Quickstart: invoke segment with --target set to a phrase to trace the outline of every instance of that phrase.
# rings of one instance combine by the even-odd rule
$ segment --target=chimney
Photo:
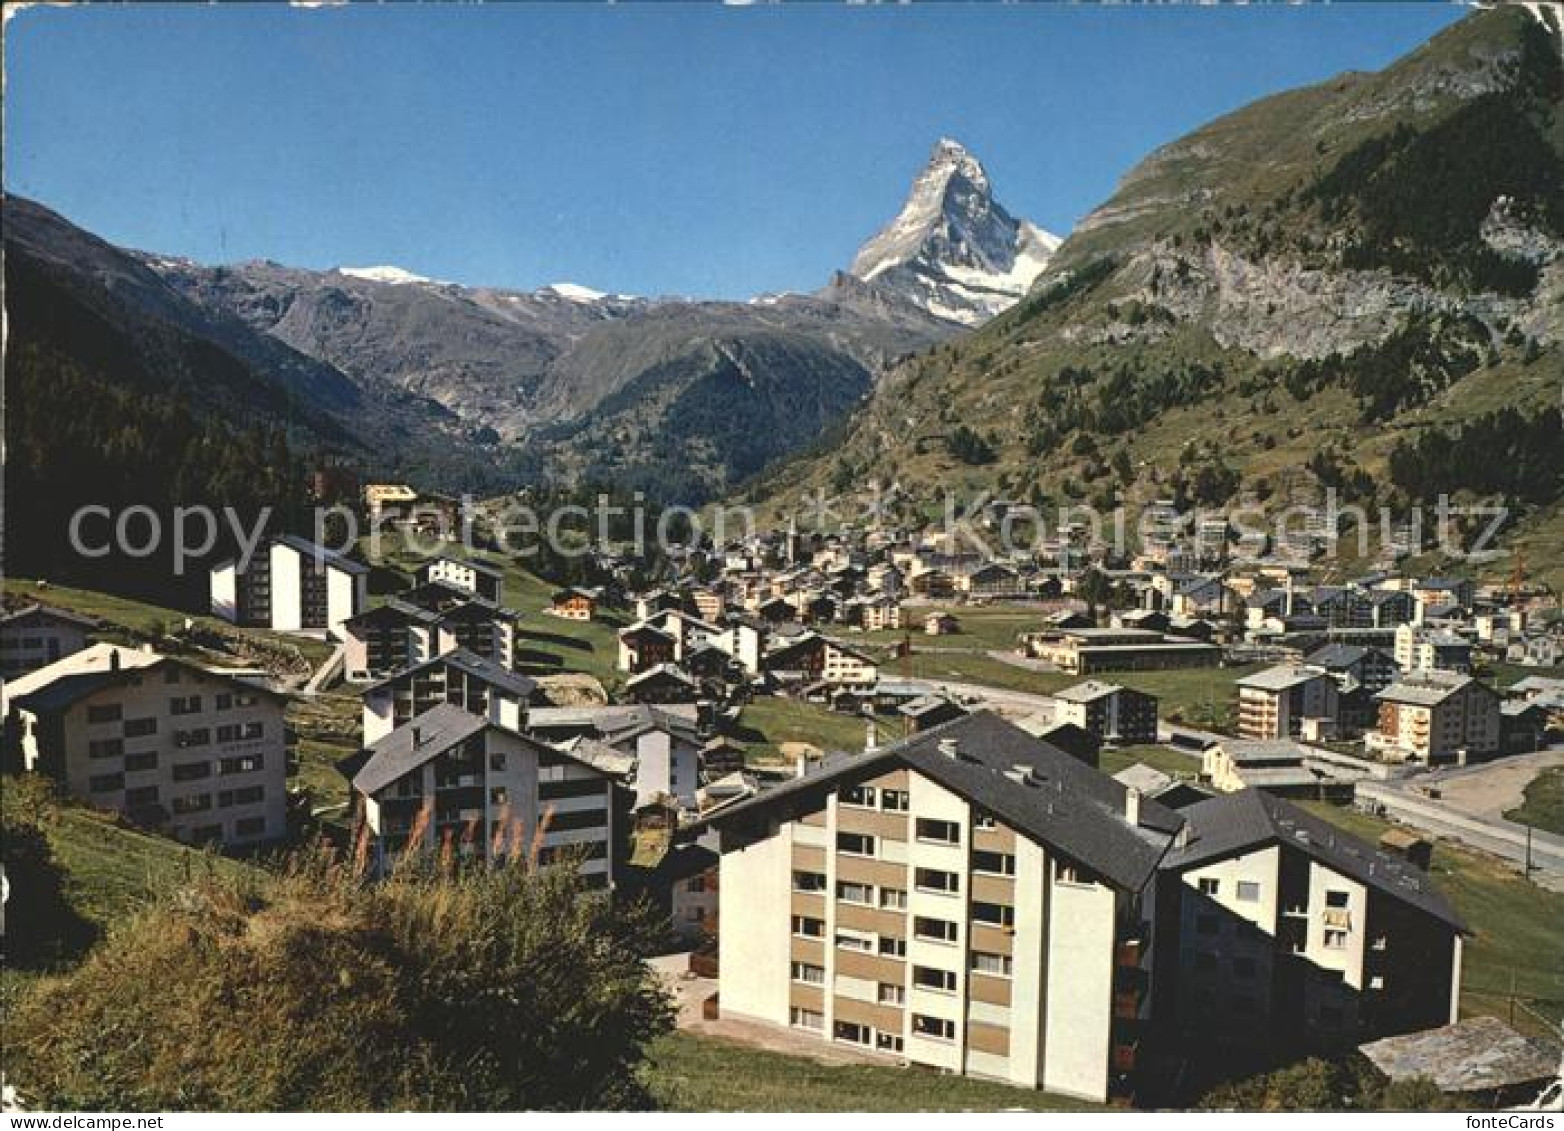
[[[1128,787],[1125,792],[1124,807],[1124,814],[1126,822],[1133,827],[1138,827],[1140,823],[1140,816],[1142,793],[1138,788]]]
[[[941,754],[953,760],[959,758],[959,746],[957,740],[953,738],[940,738],[938,745],[938,749]]]
[[[864,753],[871,753],[878,748],[878,736],[877,719],[870,713],[866,718],[866,735]]]
[[[121,659],[120,654],[117,648],[112,648],[109,657],[109,670],[112,672],[118,672],[121,668]]]
[[[1191,840],[1190,823],[1186,820],[1179,827],[1174,839],[1174,848],[1181,850],[1187,848]]]
[[[806,754],[800,753],[795,758],[795,777],[800,779],[806,777],[808,766],[808,758]]]
[[[412,727],[411,734],[412,745],[415,749],[420,747],[423,743],[423,737],[421,727],[415,725]]]

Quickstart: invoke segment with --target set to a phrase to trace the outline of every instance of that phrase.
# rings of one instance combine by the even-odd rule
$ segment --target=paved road
[[[920,686],[931,692],[943,692],[962,698],[975,698],[1002,714],[1014,717],[1037,715],[1049,720],[1053,717],[1054,701],[1051,696],[998,688],[986,685],[944,680],[934,680],[923,678],[906,681]]]

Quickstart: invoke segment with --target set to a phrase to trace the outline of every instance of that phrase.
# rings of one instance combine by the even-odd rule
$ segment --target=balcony
[[[1143,940],[1138,938],[1121,939],[1115,946],[1115,966],[1122,968],[1139,968],[1145,952],[1145,945]]]
[[[1113,1018],[1120,1020],[1134,1020],[1139,1017],[1140,1007],[1140,992],[1135,989],[1123,989],[1116,991],[1113,995]]]
[[[1115,1043],[1112,1047],[1111,1062],[1113,1070],[1117,1073],[1129,1073],[1135,1070],[1138,1054],[1139,1041],[1122,1041]]]

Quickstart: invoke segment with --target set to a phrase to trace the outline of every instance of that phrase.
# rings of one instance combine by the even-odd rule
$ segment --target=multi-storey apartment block
[[[363,696],[363,721],[364,741],[369,744],[442,702],[453,704],[501,726],[518,731],[524,730],[528,705],[537,687],[536,682],[499,664],[459,648],[393,674],[365,689]]]
[[[477,599],[442,582],[431,582],[410,590],[343,622],[344,674],[349,681],[360,682],[381,678],[406,667],[457,649],[464,649],[508,669],[514,664],[516,617],[513,612]]]
[[[988,712],[962,718],[878,751],[837,759],[801,777],[720,811],[711,819],[721,833],[720,1003],[723,1013],[758,1018],[923,1064],[1101,1100],[1133,1066],[1147,1003],[1146,891],[1181,821],[1177,815]]]
[[[1501,716],[1499,697],[1492,689],[1470,676],[1437,670],[1416,672],[1393,684],[1375,696],[1379,704],[1379,728],[1364,735],[1368,750],[1398,760],[1419,760],[1430,764],[1490,756],[1500,748]]]
[[[242,626],[268,628],[280,631],[318,631],[340,637],[342,623],[366,608],[368,567],[301,538],[286,534],[269,540],[246,563],[230,558],[210,570],[210,604],[212,615]]]
[[[1304,665],[1280,665],[1257,672],[1237,680],[1237,732],[1241,737],[1251,739],[1279,739],[1302,734],[1304,719],[1334,721],[1338,712],[1339,684],[1329,673],[1320,668]]]
[[[1460,989],[1463,924],[1423,871],[1351,837],[1301,809],[1258,789],[1246,789],[1184,808],[1188,825],[1165,861],[1157,899],[1158,940],[1155,970],[1157,1025],[1173,1039],[1227,1042],[1238,1048],[1258,1040],[1298,1037],[1317,1043],[1355,1045],[1362,1040],[1454,1022]]]
[[[1054,722],[1073,724],[1094,735],[1099,743],[1111,741],[1121,744],[1156,743],[1158,728],[1158,701],[1156,697],[1139,691],[1100,681],[1087,681],[1055,693]]]
[[[20,754],[23,767],[56,777],[76,797],[187,841],[240,846],[281,839],[287,832],[287,753],[283,714],[285,697],[273,688],[233,675],[153,653],[99,643],[11,682],[4,689],[7,741]]]
[[[88,630],[96,627],[95,622],[65,610],[34,603],[5,614],[0,620],[0,678],[10,680],[53,663],[86,647]]]
[[[613,883],[617,818],[616,777],[591,761],[529,737],[449,703],[440,703],[374,741],[351,766],[353,787],[363,800],[363,816],[371,839],[375,873],[387,871],[417,836],[417,849],[447,851],[479,859],[531,859],[545,866],[567,855],[579,855],[581,872],[597,887]]]

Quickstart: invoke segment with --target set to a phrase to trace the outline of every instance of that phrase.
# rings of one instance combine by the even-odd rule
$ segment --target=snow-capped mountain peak
[[[1022,298],[1062,240],[1029,222],[1012,216],[994,199],[989,178],[981,163],[959,142],[944,137],[937,142],[896,218],[861,247],[852,264],[851,275],[898,294],[938,317],[972,326],[987,320]]]
[[[434,284],[439,285],[440,281],[419,275],[399,267],[388,265],[362,267],[339,267],[335,270],[342,275],[363,280],[396,285],[417,284]]]

